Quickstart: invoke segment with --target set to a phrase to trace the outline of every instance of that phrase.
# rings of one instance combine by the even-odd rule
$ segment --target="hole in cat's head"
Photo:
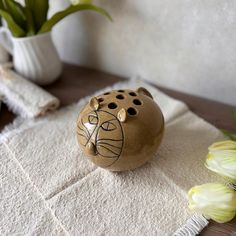
[[[138,95],[134,92],[129,92],[129,95],[132,96],[136,96]]]
[[[104,95],[109,95],[110,93],[111,92],[108,92],[104,93]]]
[[[134,99],[133,102],[135,105],[142,105],[142,102],[138,99]]]
[[[112,102],[113,103],[109,103],[108,106],[109,109],[116,109],[117,108],[117,104]]]
[[[130,107],[130,109],[129,107],[127,111],[129,115],[134,116],[137,114],[137,110],[134,108]]]
[[[121,100],[124,99],[124,96],[120,94],[116,96],[116,98]]]
[[[104,101],[104,98],[100,98],[98,99],[99,103],[100,103]]]

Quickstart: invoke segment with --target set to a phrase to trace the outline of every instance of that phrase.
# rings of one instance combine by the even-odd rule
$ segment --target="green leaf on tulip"
[[[235,108],[233,113],[233,117],[236,123],[236,108]]]
[[[236,133],[224,130],[221,131],[229,138],[234,141],[236,141]],[[233,111],[233,118],[236,123],[236,107]]]
[[[236,134],[232,132],[226,130],[222,130],[223,133],[230,139],[234,141],[236,141]]]
[[[112,19],[108,12],[102,8],[96,6],[91,4],[77,4],[79,5],[74,5],[70,6],[66,9],[57,13],[51,17],[48,21],[44,23],[42,27],[39,31],[39,33],[45,33],[51,30],[55,24],[56,24],[67,16],[73,13],[84,10],[92,10],[97,12],[106,17],[110,20],[112,21]]]
[[[4,18],[8,25],[8,27],[14,37],[24,37],[25,35],[25,31],[17,24],[9,13],[3,10],[0,10],[0,16],[2,16]]]

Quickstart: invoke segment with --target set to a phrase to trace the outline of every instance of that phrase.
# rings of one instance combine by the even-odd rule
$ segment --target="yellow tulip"
[[[213,144],[208,148],[209,152],[206,160],[205,165],[208,169],[213,171],[223,176],[228,179],[232,182],[236,182],[236,142],[228,140],[229,141],[225,141],[217,142]]]
[[[190,209],[195,211],[203,215],[206,219],[211,219],[219,223],[223,223],[227,222],[231,220],[235,217],[236,213],[236,191],[229,187],[223,184],[215,183],[208,183],[202,185],[191,188],[188,193],[189,207]]]

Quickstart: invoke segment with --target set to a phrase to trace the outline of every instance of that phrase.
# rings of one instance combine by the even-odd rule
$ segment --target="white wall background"
[[[106,0],[95,0],[94,2],[108,9],[114,20],[112,23],[95,13],[82,12],[69,17],[54,28],[54,38],[61,57],[64,61],[99,69],[115,74],[127,77],[134,75],[139,75],[146,79],[166,87],[236,105],[236,0],[230,0]],[[68,4],[68,0],[51,1],[52,12],[64,7]]]

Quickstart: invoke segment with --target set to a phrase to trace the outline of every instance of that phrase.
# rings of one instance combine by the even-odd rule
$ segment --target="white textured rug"
[[[163,111],[166,123],[165,135],[161,146],[155,158],[147,164],[137,170],[120,173],[113,173],[96,167],[86,159],[77,145],[76,134],[76,120],[79,111],[88,100],[88,97],[76,104],[44,117],[33,120],[17,121],[0,136],[0,184],[1,188],[0,197],[0,235],[7,235],[66,235],[157,235],[164,236],[173,234],[178,227],[184,223],[192,213],[187,209],[186,193],[188,189],[194,185],[214,181],[220,181],[219,177],[212,174],[203,166],[208,147],[212,142],[225,137],[217,129],[189,111],[185,104],[167,96],[153,87],[141,81],[130,81],[113,85],[113,89],[146,87],[151,93]]]

